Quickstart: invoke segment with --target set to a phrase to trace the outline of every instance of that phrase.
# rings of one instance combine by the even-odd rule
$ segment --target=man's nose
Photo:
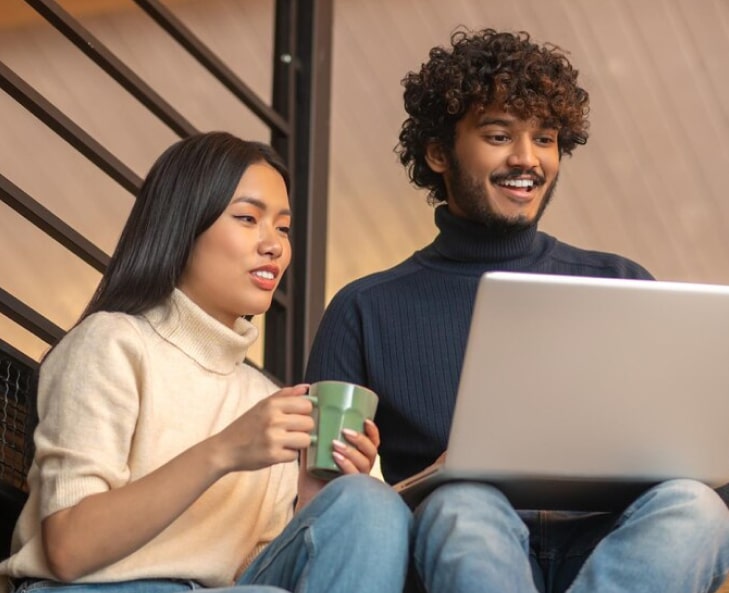
[[[525,169],[532,169],[540,164],[534,144],[531,138],[521,138],[512,144],[513,149],[507,160],[507,164],[512,167],[519,167]]]

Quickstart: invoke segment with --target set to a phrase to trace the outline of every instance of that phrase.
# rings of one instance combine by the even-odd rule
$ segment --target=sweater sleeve
[[[330,303],[323,316],[314,339],[308,360],[305,381],[311,383],[322,380],[336,380],[347,381],[363,385],[368,385],[368,379],[365,359],[363,329],[360,306],[357,300],[357,293],[352,285],[341,290]]]
[[[61,509],[73,506],[88,495],[124,485],[130,478],[128,459],[139,408],[141,353],[140,342],[136,331],[129,321],[119,314],[98,313],[88,318],[68,334],[50,354],[41,366],[38,395],[39,423],[36,432],[36,462],[39,466],[41,489],[40,513],[43,518]]]

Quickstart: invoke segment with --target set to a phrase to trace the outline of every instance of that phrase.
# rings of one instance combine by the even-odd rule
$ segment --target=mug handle
[[[312,403],[315,408],[318,404],[318,397],[316,396],[307,395],[300,396],[306,399]]]
[[[301,396],[306,399],[312,403],[315,408],[318,404],[318,397],[309,395],[305,395]],[[318,435],[311,433],[310,436],[311,441],[310,441],[312,445],[316,444],[318,440]]]

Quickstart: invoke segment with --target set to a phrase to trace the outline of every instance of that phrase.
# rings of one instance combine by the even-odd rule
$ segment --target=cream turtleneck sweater
[[[233,331],[206,314],[177,289],[165,304],[138,316],[104,312],[93,314],[67,334],[42,364],[38,392],[39,424],[35,434],[36,454],[29,476],[30,495],[14,532],[11,557],[0,564],[0,576],[51,578],[42,549],[40,523],[45,516],[73,505],[88,495],[119,487],[144,476],[194,444],[218,432],[260,400],[278,389],[261,373],[244,362],[246,351],[258,335],[255,326],[240,318]],[[227,475],[212,486],[172,524],[149,543],[126,558],[84,577],[80,582],[102,582],[151,578],[195,579],[208,587],[230,586],[241,569],[282,530],[291,517],[296,490],[297,464],[287,463],[252,472],[239,472]]]

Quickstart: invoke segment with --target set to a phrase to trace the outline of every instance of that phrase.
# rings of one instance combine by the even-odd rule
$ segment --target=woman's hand
[[[307,393],[308,385],[297,385],[284,388],[259,402],[222,431],[216,435],[217,445],[221,467],[228,471],[255,470],[278,463],[293,461],[297,459],[300,451],[310,444],[310,434],[314,427],[311,402],[301,396]]]
[[[380,442],[379,430],[371,420],[366,420],[363,433],[344,429],[343,435],[347,442],[333,441],[333,457],[343,474],[363,473],[368,475],[375,463]],[[312,477],[307,471],[306,457],[307,451],[303,450],[301,455],[298,485],[297,511],[307,504],[328,482]]]
[[[333,444],[333,458],[344,474],[359,473],[369,474],[375,463],[380,443],[379,430],[373,421],[365,420],[363,434],[349,429],[343,429],[342,433],[347,442],[335,440]]]

